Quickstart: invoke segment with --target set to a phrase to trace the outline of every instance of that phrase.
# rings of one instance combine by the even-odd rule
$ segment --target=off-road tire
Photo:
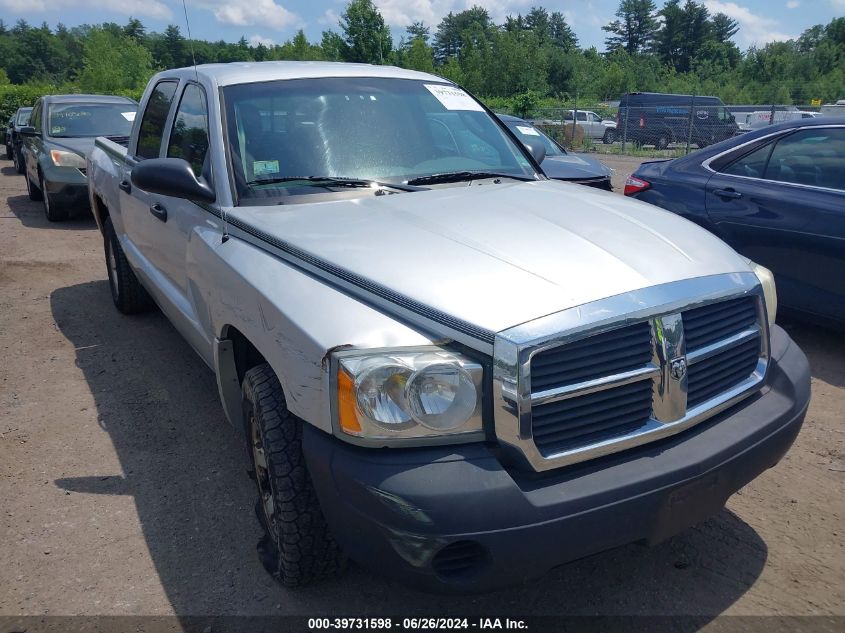
[[[30,200],[35,201],[40,201],[42,198],[42,194],[41,190],[32,183],[27,173],[25,176],[28,196]]]
[[[607,130],[604,134],[602,140],[604,144],[613,144],[616,139],[616,134],[615,130]]]
[[[258,546],[261,561],[267,571],[282,584],[289,587],[305,586],[342,572],[346,565],[346,559],[330,532],[321,510],[306,464],[302,448],[302,421],[289,412],[281,385],[269,365],[265,363],[246,371],[242,385],[243,407],[247,438],[259,494],[255,512],[266,532]],[[267,494],[272,503],[272,514],[268,516]]]
[[[46,187],[42,176],[39,180],[40,190],[42,195],[41,197],[45,215],[48,221],[55,222],[66,221],[69,216],[69,211],[66,207],[58,206]]]
[[[131,314],[143,312],[151,308],[154,304],[146,289],[141,285],[126,258],[118,239],[111,220],[107,217],[104,223],[104,251],[107,268],[108,279],[113,301],[117,309],[124,314]]]

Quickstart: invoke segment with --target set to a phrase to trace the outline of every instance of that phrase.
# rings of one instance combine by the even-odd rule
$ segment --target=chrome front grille
[[[689,292],[667,302],[673,293],[658,287],[568,310],[501,333],[495,345],[496,429],[500,442],[518,450],[536,470],[546,470],[622,450],[679,432],[709,417],[749,395],[763,380],[768,360],[768,336],[762,292],[754,275],[723,275],[668,285]]]
[[[541,351],[534,355],[531,362],[531,379],[532,391],[538,392],[564,384],[574,384],[638,368],[649,362],[652,357],[650,328],[647,321],[631,327],[614,330],[565,345]]]
[[[743,297],[735,300],[722,301],[688,310],[682,313],[686,346],[688,352],[696,350],[728,337],[738,332],[756,325],[757,319],[757,312],[754,297]]]
[[[532,413],[533,438],[538,449],[545,456],[584,445],[598,442],[634,431],[650,419],[652,407],[652,387],[649,381],[643,380],[621,386],[534,407]]]

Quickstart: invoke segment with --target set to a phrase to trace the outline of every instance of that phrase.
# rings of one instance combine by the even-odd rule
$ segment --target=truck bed
[[[104,136],[96,138],[94,145],[102,149],[107,153],[121,159],[125,158],[128,148],[129,140],[129,136]]]

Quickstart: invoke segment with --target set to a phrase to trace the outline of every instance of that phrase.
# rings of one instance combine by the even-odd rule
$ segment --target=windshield
[[[18,112],[16,122],[16,126],[24,126],[28,125],[31,112],[33,108],[25,108],[27,109],[22,109]]]
[[[84,137],[107,136],[128,136],[136,113],[137,105],[133,103],[78,103],[54,104],[50,106],[48,134],[53,137]]]
[[[524,153],[474,99],[455,86],[411,80],[380,78],[330,78],[284,80],[223,88],[229,152],[239,198],[244,199],[326,192],[327,182],[313,179],[326,176],[403,183],[427,176],[455,172],[490,172],[522,178],[533,178],[535,173]]]
[[[540,139],[546,147],[546,156],[559,156],[567,154],[558,145],[536,127],[525,121],[506,121],[505,123],[510,130],[522,141],[528,141]]]

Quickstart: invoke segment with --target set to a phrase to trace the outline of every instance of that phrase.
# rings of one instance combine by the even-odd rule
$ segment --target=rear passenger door
[[[832,128],[812,127],[785,134],[726,165],[707,182],[705,202],[708,214],[723,238],[741,253],[771,269],[776,275],[780,299],[783,304],[804,311],[832,316],[845,321],[845,126]]]
[[[151,271],[156,275],[155,289],[159,294],[159,303],[179,330],[204,357],[211,347],[197,316],[189,285],[187,255],[191,237],[196,226],[207,218],[207,212],[195,203],[184,199],[143,191],[133,185],[131,195],[133,203],[132,213],[135,230],[143,245],[143,254]],[[204,88],[194,81],[183,81],[171,97],[168,116],[154,115],[156,134],[141,134],[138,143],[142,159],[152,156],[183,159],[188,162],[197,177],[211,183],[209,147],[208,103]],[[169,96],[169,85],[167,94],[162,96],[161,109],[163,113],[165,96]],[[158,130],[163,119],[163,132]],[[157,134],[158,148],[155,142]]]

